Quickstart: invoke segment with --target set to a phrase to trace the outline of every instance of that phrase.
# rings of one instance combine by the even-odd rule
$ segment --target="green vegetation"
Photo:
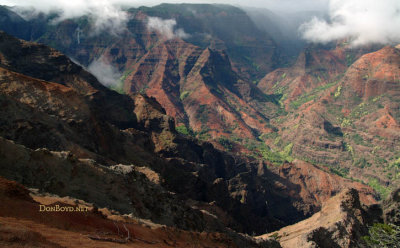
[[[363,102],[362,103],[358,105],[358,106],[354,108],[350,114],[350,117],[354,119],[358,119],[364,116],[369,114],[374,109],[372,105],[371,107],[371,104]]]
[[[350,178],[348,177],[349,171],[349,169],[347,168],[337,168],[329,167],[329,170],[330,172],[335,174],[344,178]]]
[[[276,104],[276,105],[280,105],[280,100],[282,96],[283,95],[267,94],[263,94],[262,98],[258,98],[262,101],[270,102]]]
[[[368,115],[383,107],[379,101],[382,97],[380,96],[373,98],[371,98],[367,101],[362,102],[361,98],[355,95],[351,97],[352,104],[359,104],[353,108],[348,116],[344,117],[340,110],[336,108],[336,104],[328,107],[328,112],[334,115],[343,117],[338,117],[338,121],[342,124],[339,125],[342,127],[351,127],[355,128],[354,123],[356,121],[367,115]],[[359,135],[355,134],[351,139],[355,142],[355,144],[367,146],[373,146],[367,142]],[[335,94],[337,97],[341,89],[340,85]]]
[[[272,88],[274,89],[274,95],[276,96],[276,100],[278,101],[279,106],[284,107],[284,103],[283,102],[287,99],[288,93],[284,92],[286,91],[288,87],[286,86],[277,87],[279,83],[280,82],[276,82]]]
[[[353,165],[360,168],[370,167],[371,165],[364,157],[362,158],[361,158],[354,160]]]
[[[400,156],[398,159],[394,161],[389,164],[389,168],[395,168],[400,169]]]
[[[347,54],[346,57],[346,62],[347,66],[350,66],[355,60],[355,59],[354,55],[350,54]]]
[[[337,98],[339,97],[341,93],[342,87],[340,84],[334,94],[334,97]]]
[[[233,149],[233,145],[234,145],[230,140],[224,137],[220,137],[218,140],[218,141],[227,151],[231,151]]]
[[[343,117],[343,113],[342,112],[343,106],[339,105],[332,104],[328,104],[327,106],[326,104],[326,108],[328,112],[328,113],[334,116],[341,117]]]
[[[172,147],[177,145],[173,142],[174,138],[174,134],[168,131],[163,131],[159,136],[159,140],[162,145],[166,147]]]
[[[341,122],[340,126],[342,127],[346,127],[353,126],[353,122],[349,119],[347,118],[339,118],[340,124]]]
[[[182,101],[188,97],[190,93],[189,91],[183,91],[180,95],[180,100]]]
[[[278,232],[274,232],[276,233],[273,233],[270,237],[275,240],[278,241],[279,241],[279,238],[280,240],[281,236],[279,236]]]
[[[364,139],[358,134],[354,134],[352,137],[352,140],[356,143],[354,144],[362,145],[364,143]]]
[[[293,143],[288,143],[290,144],[286,145],[284,149],[281,153],[282,156],[286,157],[289,162],[294,160],[293,159],[293,158],[290,157],[291,153],[292,153]]]
[[[375,160],[375,162],[381,166],[382,166],[388,163],[389,162],[385,159],[378,156],[376,156],[374,160]]]
[[[280,165],[284,163],[285,162],[291,162],[294,160],[291,156],[293,145],[292,143],[291,143],[284,147],[283,151],[276,152],[271,150],[268,146],[264,145],[264,146],[257,147],[262,156],[265,160],[269,161],[275,165]]]
[[[307,96],[303,96],[299,97],[297,100],[291,102],[290,105],[292,108],[297,109],[302,105],[307,102],[314,100],[316,97],[316,95],[308,95],[307,93]]]
[[[296,109],[305,103],[313,100],[316,99],[319,93],[337,84],[337,81],[336,81],[323,85],[322,85],[313,89],[311,92],[304,94],[298,98],[294,101],[293,100],[290,104],[292,108]]]
[[[279,82],[276,82],[272,88],[275,89],[274,92],[274,94],[281,95],[283,95],[285,91],[286,91],[288,87],[287,86],[283,86],[276,88],[279,84]]]
[[[344,143],[344,147],[347,152],[348,150],[353,158],[354,156],[354,150],[352,146],[346,143]]]
[[[132,73],[134,69],[130,69],[132,70],[128,70],[124,71],[123,75],[121,76],[117,85],[109,87],[113,90],[116,91],[121,94],[123,94],[125,93],[123,88],[125,80],[126,80],[128,76]],[[140,93],[145,93],[145,91],[148,87],[146,84],[140,91]]]
[[[146,86],[143,86],[143,88],[141,88],[139,92],[142,94],[146,94],[146,90],[150,87],[148,85],[144,85]]]
[[[392,173],[393,173],[391,177],[393,178],[391,179],[395,179],[400,178],[400,156],[398,159],[393,161],[388,165],[388,169],[392,171]]]
[[[304,161],[315,165],[315,164],[322,165],[326,167],[330,168],[330,165],[327,164],[323,162],[315,160],[315,159],[308,157],[300,157],[300,159]]]
[[[367,244],[369,247],[374,248],[399,248],[400,246],[400,227],[392,224],[375,223],[372,227],[369,228],[369,236],[364,236],[363,239]]]
[[[277,132],[273,132],[271,133],[265,133],[258,137],[260,138],[260,139],[264,141],[270,139],[276,139],[278,137],[278,133]]]
[[[207,141],[211,139],[211,135],[207,133],[200,133],[202,134],[198,134],[197,137],[200,141]]]
[[[207,107],[207,105],[200,105],[198,109],[196,114],[196,118],[198,118],[204,126],[208,121],[208,111],[209,111]]]
[[[207,141],[211,139],[211,135],[208,132],[211,130],[208,127],[204,126],[203,126],[200,132],[193,132],[193,135],[199,139],[199,140],[203,141]]]
[[[115,85],[110,85],[109,89],[110,87],[110,89],[115,91],[121,94],[125,94],[123,87],[124,84],[122,80],[121,80]]]
[[[283,148],[279,151],[274,151],[268,146],[263,142],[246,139],[245,142],[242,142],[248,150],[253,152],[252,156],[256,158],[260,158],[261,157],[265,160],[269,161],[275,165],[280,165],[286,162],[290,162],[294,160],[291,156],[293,145],[292,143],[286,144],[286,146],[281,146],[283,143],[279,136],[271,134],[267,134],[259,136],[265,138],[270,138],[275,137],[274,143]]]
[[[181,126],[176,126],[176,131],[182,134],[187,135],[193,135],[193,131],[189,128],[189,129],[184,125],[179,125]]]
[[[382,95],[381,95],[379,96],[378,96],[372,99],[372,102],[376,102],[382,98]]]
[[[370,178],[368,182],[368,185],[374,189],[374,190],[378,192],[381,198],[382,199],[386,199],[387,197],[390,193],[391,189],[380,184],[378,180],[375,178]]]
[[[363,138],[363,137],[356,133],[357,134],[355,134],[351,136],[351,140],[357,145],[367,146],[368,147],[372,147],[373,145],[369,143],[366,142]]]

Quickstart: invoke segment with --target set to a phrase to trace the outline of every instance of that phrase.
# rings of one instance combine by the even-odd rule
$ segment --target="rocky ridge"
[[[282,247],[333,247],[367,247],[361,238],[368,233],[367,226],[381,221],[380,215],[382,211],[377,204],[367,209],[359,203],[359,196],[356,190],[352,189],[332,197],[326,202],[320,211],[311,217],[294,225],[286,227],[276,232],[258,237],[260,239],[271,237],[279,241]]]

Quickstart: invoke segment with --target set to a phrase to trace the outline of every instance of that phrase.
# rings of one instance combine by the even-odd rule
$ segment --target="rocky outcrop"
[[[377,203],[377,195],[371,188],[363,184],[346,179],[334,174],[327,173],[320,168],[309,163],[299,160],[295,160],[291,163],[286,163],[279,168],[279,173],[280,177],[290,182],[290,184],[286,184],[288,188],[287,189],[293,198],[299,198],[299,202],[298,207],[303,210],[306,215],[310,215],[320,210],[323,205],[331,198],[349,188],[354,188],[359,192],[361,203],[368,205],[372,205]]]
[[[349,98],[350,94],[355,94],[359,97],[365,100],[369,98],[373,98],[385,94],[399,97],[400,88],[398,75],[400,60],[400,50],[394,47],[387,46],[377,51],[364,55],[352,65],[346,73],[343,79],[343,96]]]
[[[344,248],[355,247],[362,247],[363,243],[361,237],[368,233],[367,225],[381,221],[379,207],[375,205],[369,208],[362,206],[360,202],[358,193],[355,189],[351,189],[340,194],[332,198],[325,203],[320,211],[311,217],[294,225],[286,227],[276,232],[264,235],[259,237],[260,239],[271,238],[278,240],[283,247],[297,247],[301,248],[306,247],[340,247]]]
[[[0,194],[2,201],[0,208],[0,220],[2,224],[0,228],[0,244],[5,247],[19,247],[23,246],[32,247],[75,247],[79,246],[88,247],[132,247],[137,248],[155,246],[163,248],[170,247],[186,247],[191,244],[195,244],[201,247],[246,247],[250,248],[281,247],[276,241],[257,242],[251,237],[235,233],[231,231],[227,234],[214,232],[210,233],[191,232],[180,229],[155,224],[148,220],[139,219],[135,217],[124,215],[106,208],[100,208],[81,199],[69,197],[62,197],[52,194],[39,192],[35,189],[28,190],[20,184],[0,177]],[[69,208],[69,211],[53,211],[57,208]],[[114,169],[120,173],[125,170],[120,169]],[[49,211],[43,211],[46,207]],[[78,172],[77,175],[84,176]],[[57,154],[53,153],[56,159]],[[50,160],[48,155],[46,160]],[[87,188],[87,192],[92,190]]]
[[[100,165],[93,160],[79,159],[69,152],[52,152],[46,149],[31,150],[0,137],[1,168],[0,173],[4,177],[18,181],[29,187],[37,188],[41,191],[56,194],[62,196],[69,196],[96,204],[98,207],[113,209],[123,214],[131,214],[156,222],[185,229],[202,230],[206,227],[200,212],[191,208],[163,189],[160,185],[150,181],[148,177],[133,166],[127,166],[119,165],[108,168]],[[188,219],[191,223],[185,223]]]

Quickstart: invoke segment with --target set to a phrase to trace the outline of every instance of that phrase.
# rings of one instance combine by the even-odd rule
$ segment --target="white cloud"
[[[175,30],[174,29],[177,23],[175,19],[162,19],[158,17],[148,17],[147,20],[146,25],[148,30],[151,31],[155,31],[162,35],[165,39],[172,39],[176,37],[182,38],[186,38],[189,37],[189,34],[185,33],[183,29],[179,29]]]
[[[95,20],[95,24],[96,32],[99,32],[103,30],[107,30],[111,32],[112,34],[116,35],[122,32],[126,27],[126,26],[128,19],[127,13],[111,5],[106,5],[104,6],[93,10],[91,14],[94,16]]]
[[[125,1],[95,0],[61,0],[57,1],[51,0],[18,0],[20,1],[10,0],[4,1],[0,0],[0,4],[5,4],[11,6],[17,6],[16,11],[20,13],[22,17],[30,19],[29,18],[33,17],[40,12],[48,13],[54,11],[60,12],[60,17],[55,22],[61,21],[65,19],[79,17],[85,15],[91,16],[94,20],[94,24],[95,32],[106,30],[113,34],[119,34],[126,26],[128,19],[127,13],[121,10],[120,5]],[[27,12],[24,10],[31,10]]]
[[[102,57],[100,57],[100,58],[94,61],[88,66],[87,70],[95,76],[99,81],[101,83],[106,86],[114,86],[118,84],[119,80],[121,77],[121,73],[115,68],[111,65]]]
[[[363,45],[373,43],[384,44],[388,44],[396,42],[400,42],[400,0],[331,0],[329,7],[330,22],[314,18],[312,21],[302,25],[300,29],[303,33],[303,37],[309,41],[325,43],[335,40],[349,38],[353,46]]]
[[[191,35],[187,33],[181,28],[176,30],[175,31],[175,36],[176,36],[182,39],[189,38],[190,36]]]
[[[254,0],[250,1],[246,0],[160,0],[145,0],[147,1],[139,0],[92,0],[0,0],[0,4],[11,6],[13,5],[26,6],[33,6],[36,8],[44,11],[56,8],[66,10],[68,14],[81,15],[89,8],[95,6],[113,5],[142,6],[142,5],[151,6],[162,3],[210,3],[208,4],[220,3],[245,6],[259,7],[268,8],[272,10],[287,11],[292,11],[313,10],[325,8],[328,0]]]

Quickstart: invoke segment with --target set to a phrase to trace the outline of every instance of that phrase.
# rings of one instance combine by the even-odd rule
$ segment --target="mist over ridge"
[[[14,7],[21,16],[27,19],[40,12],[48,13],[57,12],[59,16],[53,21],[57,22],[65,19],[78,17],[89,14],[94,20],[96,32],[107,30],[118,34],[125,28],[128,17],[124,10],[130,7],[151,6],[163,3],[183,3],[229,4],[243,8],[256,8],[261,13],[267,13],[270,19],[275,15],[281,16],[281,19],[270,20],[275,23],[282,22],[296,23],[295,28],[291,27],[283,32],[295,34],[308,42],[319,43],[326,43],[341,39],[348,39],[354,46],[370,44],[392,44],[400,42],[400,2],[393,0],[374,1],[370,0],[307,0],[297,1],[289,0],[279,1],[273,0],[248,2],[239,0],[233,1],[189,1],[149,1],[105,0],[95,1],[91,0],[81,1],[68,1],[64,0],[55,2],[48,0],[25,0],[21,1],[7,0],[1,0],[0,4]],[[173,25],[174,19],[170,24],[156,19],[150,19],[150,26],[159,27],[164,26],[164,31],[168,32],[169,26]],[[166,37],[179,37],[184,38],[189,37],[183,30],[179,30],[174,34],[172,29],[172,34],[167,34]],[[309,17],[291,20],[298,13],[302,13]],[[269,24],[261,23],[255,23],[259,26]],[[321,18],[321,14],[325,14],[325,18]]]

